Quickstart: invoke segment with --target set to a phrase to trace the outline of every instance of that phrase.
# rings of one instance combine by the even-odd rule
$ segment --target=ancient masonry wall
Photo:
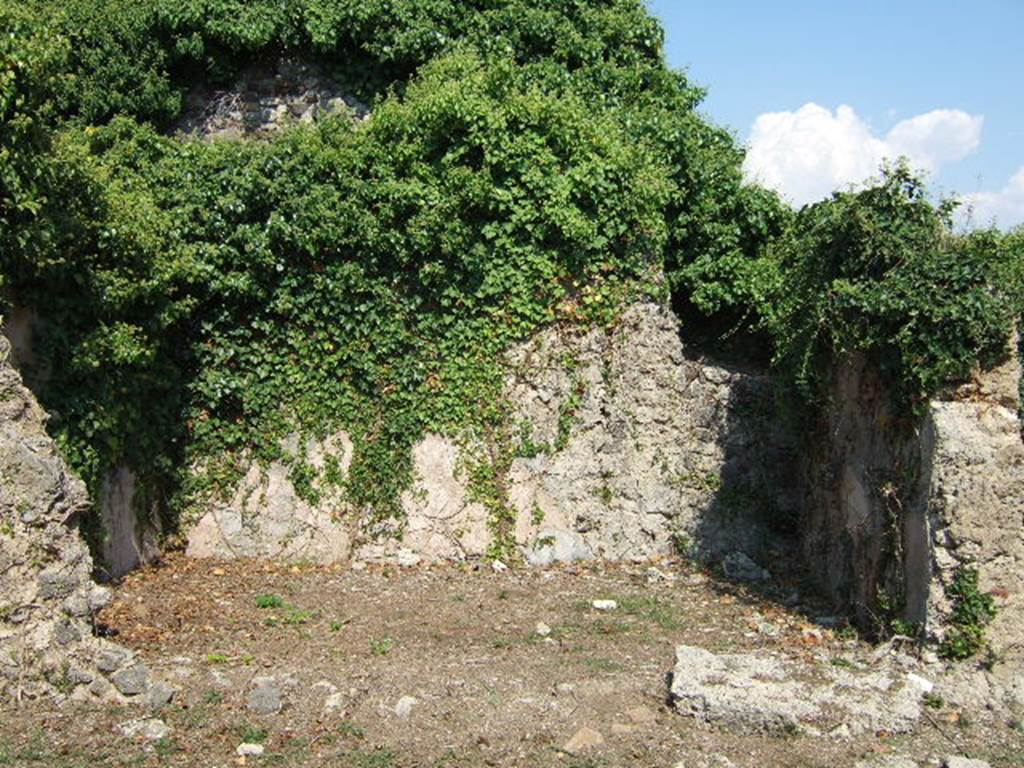
[[[175,127],[175,132],[186,137],[208,139],[235,139],[256,137],[272,133],[292,125],[313,122],[328,115],[339,114],[362,120],[369,115],[368,107],[344,91],[319,68],[311,63],[295,60],[281,60],[261,66],[255,66],[244,72],[230,86],[217,90],[199,86],[188,94],[184,114]]]
[[[148,669],[130,652],[94,635],[94,616],[112,598],[109,590],[92,582],[92,559],[77,529],[77,518],[90,507],[83,483],[68,469],[45,431],[46,416],[10,363],[10,343],[0,334],[0,705],[45,696],[91,700],[146,701],[174,695],[171,687],[153,680]]]
[[[861,358],[852,358],[836,373],[828,415],[811,444],[806,467],[803,523],[805,559],[834,599],[869,626],[881,619],[887,608],[909,623],[921,626],[932,639],[941,639],[952,607],[946,593],[960,567],[975,568],[979,571],[981,589],[995,594],[1001,610],[989,634],[996,650],[1018,647],[1024,639],[1024,451],[1019,414],[1020,365],[1016,355],[994,371],[979,372],[973,382],[932,401],[923,420],[894,412],[876,372]]]
[[[515,512],[514,538],[523,559],[534,564],[599,558],[611,560],[646,559],[685,549],[695,554],[718,555],[740,550],[755,558],[773,541],[768,519],[794,512],[793,446],[773,423],[772,384],[765,378],[710,364],[685,350],[678,336],[678,322],[668,309],[645,302],[629,309],[613,332],[597,329],[581,334],[554,327],[510,351],[506,394],[514,412],[515,440],[524,434],[539,448],[513,460],[507,479],[508,499]],[[190,532],[188,553],[202,557],[271,557],[329,562],[350,560],[417,562],[484,557],[492,540],[485,508],[471,501],[464,469],[474,450],[456,440],[430,434],[414,448],[417,483],[402,499],[406,520],[401,535],[373,542],[361,535],[357,511],[346,508],[344,500],[327,493],[316,506],[299,499],[283,463],[264,468],[253,465],[230,500],[215,504]],[[311,443],[305,450],[315,467],[327,451],[339,456],[343,471],[351,461],[352,445],[343,432],[324,444]]]

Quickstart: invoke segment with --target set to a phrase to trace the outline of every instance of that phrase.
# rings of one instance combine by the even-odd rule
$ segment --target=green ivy
[[[37,27],[31,14],[18,5],[3,3],[0,7],[0,100],[0,253],[21,254],[33,249],[48,248],[59,233],[61,218],[59,207],[53,205],[56,181],[52,165],[45,160],[51,149],[52,134],[50,127],[55,111],[52,95],[59,87],[69,51],[68,41],[49,29]],[[4,276],[0,273],[0,288]]]
[[[993,596],[981,592],[978,585],[979,575],[976,569],[968,567],[960,567],[957,571],[952,582],[946,591],[953,604],[947,633],[939,649],[942,656],[954,660],[962,660],[970,658],[975,655],[984,647],[986,628],[997,613]]]
[[[574,377],[569,394],[559,408],[556,434],[554,446],[555,451],[560,451],[567,447],[574,427],[578,421],[578,411],[582,404],[586,391],[586,384],[579,377]]]
[[[45,309],[39,352],[50,363],[39,388],[68,456],[96,490],[109,468],[126,461],[165,491],[164,505],[178,516],[203,503],[205,493],[236,479],[241,455],[290,461],[292,478],[304,498],[318,499],[324,484],[341,485],[352,510],[377,522],[401,517],[400,494],[412,484],[411,446],[428,430],[456,436],[475,424],[503,391],[503,350],[546,324],[610,322],[623,302],[647,287],[666,237],[661,211],[672,187],[649,147],[635,142],[612,112],[595,112],[576,92],[541,89],[513,61],[487,61],[469,50],[432,61],[403,92],[380,100],[372,121],[357,127],[341,117],[252,144],[181,142],[125,117],[103,126],[67,127],[58,133],[52,159],[68,181],[67,198],[81,207],[82,229],[73,248],[51,258],[9,265],[18,301]],[[286,456],[280,445],[292,434],[322,438],[342,428],[350,434],[356,451],[344,482],[313,473],[302,455]],[[181,476],[182,467],[203,467],[207,481]]]
[[[921,182],[904,164],[886,169],[880,181],[859,192],[844,192],[800,211],[790,229],[771,247],[771,255],[765,258],[765,300],[760,311],[775,343],[775,366],[811,400],[817,401],[837,364],[848,355],[861,352],[874,362],[890,384],[893,401],[909,409],[918,409],[945,385],[967,379],[977,367],[988,367],[1004,359],[1024,303],[1024,252],[1019,235],[1004,235],[992,229],[956,235],[952,227],[953,202],[931,203]]]

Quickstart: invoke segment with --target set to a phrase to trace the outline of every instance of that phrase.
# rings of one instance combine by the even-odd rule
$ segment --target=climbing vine
[[[50,161],[69,182],[63,193],[82,210],[74,248],[48,259],[9,259],[5,268],[17,301],[47,309],[38,337],[43,360],[69,360],[67,366],[48,365],[39,387],[69,458],[97,490],[104,473],[124,461],[167,490],[165,507],[181,515],[236,476],[242,452],[264,461],[285,458],[298,492],[314,500],[322,480],[299,455],[286,455],[281,443],[292,434],[321,438],[345,429],[356,447],[341,487],[350,506],[372,520],[399,518],[401,492],[412,485],[411,447],[427,430],[453,435],[483,422],[482,413],[501,396],[503,350],[545,324],[607,322],[623,302],[644,291],[667,234],[661,211],[673,189],[649,147],[635,142],[612,112],[594,112],[576,92],[540,89],[515,61],[487,60],[468,50],[428,64],[402,92],[379,100],[372,121],[356,127],[341,116],[264,141],[206,144],[172,139],[130,118],[56,131]]]

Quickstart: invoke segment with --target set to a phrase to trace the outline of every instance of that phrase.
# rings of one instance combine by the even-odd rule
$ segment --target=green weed
[[[982,593],[978,585],[979,575],[977,569],[962,567],[957,572],[946,593],[953,599],[953,608],[946,636],[940,645],[940,655],[952,660],[963,660],[974,656],[984,647],[986,627],[997,614],[994,599],[991,595]]]

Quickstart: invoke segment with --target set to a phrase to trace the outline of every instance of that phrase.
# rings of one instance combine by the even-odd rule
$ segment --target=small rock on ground
[[[595,600],[592,602],[592,606],[595,610],[604,611],[611,611],[616,610],[618,606],[617,601],[613,600],[601,599],[603,600]]]
[[[334,711],[343,707],[345,703],[345,696],[341,693],[333,693],[327,697],[323,708],[327,711]]]
[[[159,709],[171,703],[176,693],[176,689],[168,683],[162,681],[153,684],[149,689],[147,693],[147,699],[149,706],[153,709]]]
[[[249,709],[259,714],[270,715],[279,713],[283,707],[283,703],[281,691],[274,683],[272,678],[257,678],[254,689],[249,693],[248,704]]]
[[[578,730],[564,746],[563,751],[572,755],[579,755],[586,751],[603,745],[605,741],[602,734],[588,727],[584,726]]]
[[[153,741],[165,738],[171,733],[171,728],[160,719],[152,718],[142,718],[123,723],[118,726],[119,731],[124,737],[142,739],[148,741]]]
[[[674,582],[675,578],[674,574],[664,572],[654,567],[650,567],[647,571],[647,580],[648,584],[656,584],[664,582]]]
[[[803,662],[756,654],[715,654],[698,647],[678,646],[676,666],[673,673],[671,695],[676,710],[705,722],[746,731],[789,733],[801,731],[809,735],[820,735],[819,727],[830,719],[846,726],[850,735],[882,730],[897,733],[909,731],[921,716],[922,680],[916,676],[909,676],[895,669],[864,672],[834,668],[817,669],[813,680],[807,678],[808,667]]]
[[[943,764],[943,768],[991,768],[990,764],[985,761],[977,759],[972,759],[960,756],[951,756],[946,758]]]
[[[933,682],[919,675],[912,673],[907,673],[907,679],[919,687],[925,695],[933,692],[935,685]]]
[[[410,715],[414,706],[418,704],[418,700],[411,696],[404,696],[399,699],[394,708],[395,715],[400,718],[408,718]]]
[[[264,752],[264,746],[260,744],[248,743],[242,743],[236,749],[236,754],[241,757],[254,756],[261,756]]]
[[[771,579],[771,574],[759,566],[745,553],[737,551],[726,556],[722,562],[723,572],[728,578],[739,581],[754,582],[763,582]]]
[[[108,673],[114,672],[128,660],[130,656],[126,650],[114,647],[103,649],[98,655],[96,661],[96,666],[101,672]]]
[[[121,670],[111,676],[111,681],[121,694],[131,697],[139,695],[145,692],[149,686],[150,674],[148,669],[144,664],[138,663]]]
[[[544,637],[548,637],[551,633],[551,629],[548,625],[543,622],[538,622],[536,625],[535,632],[537,636]]]

